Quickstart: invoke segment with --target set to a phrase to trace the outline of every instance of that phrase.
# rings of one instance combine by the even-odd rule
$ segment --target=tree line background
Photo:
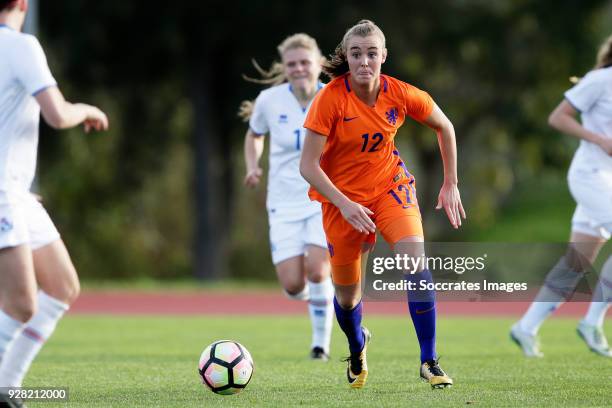
[[[459,150],[460,190],[469,219],[466,230],[452,231],[443,215],[433,211],[443,174],[434,132],[416,124],[405,125],[397,135],[401,152],[416,178],[428,241],[503,239],[519,217],[527,217],[540,206],[552,220],[543,236],[530,229],[535,224],[527,221],[515,235],[527,241],[539,236],[563,242],[569,229],[571,202],[563,179],[577,142],[547,127],[546,117],[561,100],[571,75],[583,75],[594,65],[597,46],[611,32],[612,4],[602,0],[522,0],[354,1],[347,3],[315,0],[301,3],[279,1],[191,2],[89,2],[68,0],[39,4],[39,35],[53,72],[68,100],[90,102],[103,108],[110,116],[111,128],[108,133],[84,135],[81,129],[58,132],[42,126],[41,133],[38,187],[71,252],[81,276],[88,278],[173,278],[194,276],[201,279],[234,278],[274,278],[269,253],[264,186],[249,192],[241,184],[244,173],[242,143],[246,127],[235,115],[241,99],[254,99],[262,87],[242,81],[241,74],[256,74],[249,61],[254,57],[263,67],[278,59],[275,46],[292,33],[305,32],[316,38],[324,54],[331,53],[348,27],[364,17],[375,21],[386,34],[389,55],[382,71],[427,90],[455,124]]]

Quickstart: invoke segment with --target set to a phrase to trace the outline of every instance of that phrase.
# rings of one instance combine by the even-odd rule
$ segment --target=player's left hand
[[[459,191],[457,185],[457,183],[445,182],[440,191],[436,208],[438,210],[444,208],[448,218],[452,226],[457,229],[462,225],[461,218],[466,219],[466,214],[462,205]]]
[[[85,133],[88,133],[92,130],[100,131],[104,131],[108,130],[109,124],[108,118],[106,114],[98,108],[94,106],[83,104],[76,104],[86,108],[86,117],[83,123],[84,127]]]
[[[612,156],[612,139],[607,137],[602,137],[601,141],[599,142],[599,146],[610,156]]]

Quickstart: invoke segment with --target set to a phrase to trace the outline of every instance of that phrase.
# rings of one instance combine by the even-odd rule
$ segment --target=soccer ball
[[[231,340],[220,340],[213,343],[206,348],[200,356],[199,365],[199,373],[203,382],[209,389],[218,394],[228,395],[238,393],[247,386],[252,376],[254,366],[252,358],[247,349],[239,343]]]

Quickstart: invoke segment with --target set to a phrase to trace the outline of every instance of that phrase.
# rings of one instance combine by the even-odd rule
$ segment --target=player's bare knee
[[[4,302],[4,311],[15,319],[24,323],[30,320],[36,312],[37,308],[36,299],[33,297],[27,295],[23,296],[15,296],[8,299]]]
[[[309,281],[317,283],[324,281],[329,275],[329,272],[324,266],[320,265],[318,267],[310,268],[307,269],[307,276]]]
[[[348,297],[344,298],[340,297],[339,299],[337,296],[337,301],[341,308],[345,310],[350,310],[355,308],[359,303],[360,299],[352,297]]]
[[[51,297],[57,300],[67,304],[72,304],[76,300],[80,293],[80,284],[78,279],[68,279],[59,283],[52,287],[44,287],[42,288],[45,293]]]
[[[81,289],[79,280],[75,279],[68,284],[66,288],[64,299],[61,299],[64,303],[71,304],[77,299],[80,294]]]
[[[422,272],[425,268],[425,254],[423,244],[423,242],[419,241],[405,240],[407,241],[400,241],[394,244],[394,252],[403,259],[403,264],[405,265],[404,274],[414,274]]]
[[[79,296],[81,292],[81,289],[80,282],[77,280],[73,286],[72,296],[71,298],[71,302],[74,302]]]
[[[286,283],[283,287],[283,288],[287,295],[291,298],[295,297],[301,294],[306,288],[305,282],[289,282],[291,283]]]
[[[317,283],[321,282],[327,279],[330,275],[330,265],[328,260],[327,253],[318,248],[319,249],[310,249],[307,257],[305,257],[305,272],[307,277],[309,281]]]

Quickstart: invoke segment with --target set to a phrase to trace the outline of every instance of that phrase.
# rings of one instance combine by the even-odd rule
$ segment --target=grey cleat
[[[517,344],[522,350],[525,356],[531,358],[540,358],[545,355],[540,351],[540,346],[538,337],[520,329],[519,323],[515,323],[512,327],[510,332],[510,336],[511,340]]]
[[[609,346],[608,342],[604,333],[603,328],[587,324],[584,320],[581,320],[576,329],[578,334],[585,342],[591,351],[605,357],[612,357],[612,351]]]

